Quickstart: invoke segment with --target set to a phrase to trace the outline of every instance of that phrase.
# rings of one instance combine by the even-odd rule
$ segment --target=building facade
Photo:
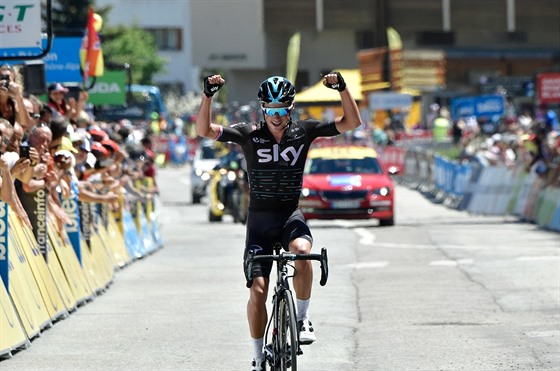
[[[164,86],[181,86],[183,91],[193,90],[200,91],[201,73],[220,72],[227,80],[228,101],[250,102],[255,100],[258,84],[269,75],[286,75],[286,55],[290,37],[297,31],[302,35],[296,87],[300,90],[319,81],[322,74],[334,69],[358,69],[357,51],[387,45],[386,29],[391,26],[399,33],[405,50],[427,49],[444,51],[446,56],[446,77],[447,89],[461,91],[478,88],[482,81],[489,84],[486,89],[492,90],[491,81],[514,85],[540,71],[560,68],[560,6],[558,0],[270,0],[165,0],[157,1],[129,0],[96,0],[99,5],[112,5],[110,24],[137,24],[155,33],[162,55],[169,60],[165,73],[156,76],[156,81]]]
[[[447,88],[451,90],[466,90],[475,88],[482,82],[497,81],[502,84],[516,84],[516,79],[531,77],[538,71],[560,67],[560,6],[557,0],[291,0],[253,0],[231,1],[208,0],[192,2],[192,32],[194,64],[204,69],[222,71],[228,80],[230,100],[254,101],[257,83],[271,74],[285,74],[287,48],[290,37],[298,30],[301,34],[301,50],[296,84],[299,90],[318,81],[322,73],[338,68],[358,68],[357,54],[359,50],[386,45],[386,28],[393,27],[400,34],[404,49],[432,49],[445,51]]]
[[[165,70],[153,78],[163,91],[171,91],[182,93],[198,89],[198,70],[193,66],[192,59],[191,31],[190,22],[191,18],[190,1],[166,0],[151,1],[137,0],[96,0],[96,5],[100,7],[111,6],[111,11],[105,22],[111,26],[122,25],[137,25],[153,34],[161,57],[167,60]]]

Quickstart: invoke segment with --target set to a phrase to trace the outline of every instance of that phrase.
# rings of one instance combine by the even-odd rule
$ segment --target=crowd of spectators
[[[71,222],[61,206],[65,198],[76,197],[80,202],[108,204],[113,211],[121,207],[120,198],[127,200],[148,199],[158,192],[155,178],[154,153],[150,150],[151,138],[146,132],[138,132],[127,119],[117,123],[98,122],[83,109],[89,97],[86,91],[81,92],[78,99],[65,98],[68,89],[57,83],[48,86],[48,102],[43,102],[33,95],[24,95],[22,91],[21,76],[14,67],[6,64],[0,67],[0,183],[0,199],[8,204],[22,222],[32,227],[37,207],[36,195],[40,192],[46,193],[48,216],[53,216],[58,229]],[[148,177],[154,178],[151,187],[139,186],[137,181]]]
[[[497,127],[494,133],[488,134],[481,131],[481,126],[475,118],[461,119],[451,125],[458,128],[459,135],[454,141],[462,150],[459,160],[475,161],[484,166],[494,166],[521,167],[528,172],[533,172],[546,179],[547,184],[560,186],[560,128],[556,113],[545,105],[540,105],[535,115],[531,115],[530,111],[524,111],[517,116],[505,117]]]

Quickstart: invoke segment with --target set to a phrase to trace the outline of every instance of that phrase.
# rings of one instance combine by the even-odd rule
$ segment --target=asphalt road
[[[560,235],[518,222],[512,218],[476,216],[432,204],[418,193],[399,186],[397,190],[396,227],[380,228],[375,221],[310,221],[317,248],[325,245],[329,251],[330,275],[327,286],[319,287],[317,271],[310,312],[319,341],[306,347],[298,362],[302,370],[560,370]],[[247,296],[242,270],[244,228],[227,218],[221,223],[207,223],[207,205],[190,205],[188,168],[168,168],[159,172],[162,206],[162,233],[166,247],[116,272],[113,283],[107,291],[42,333],[29,347],[0,362],[0,371],[55,370],[250,370],[251,350],[245,312]]]

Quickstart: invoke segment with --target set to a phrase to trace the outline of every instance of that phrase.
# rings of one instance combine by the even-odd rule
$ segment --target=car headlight
[[[384,196],[386,196],[390,194],[391,192],[391,188],[389,187],[384,187],[376,189],[373,190],[373,194]]]
[[[316,196],[319,194],[317,190],[315,190],[307,188],[302,188],[302,189],[301,193],[303,197]]]
[[[200,169],[196,169],[195,172],[196,176],[201,177],[204,172]]]

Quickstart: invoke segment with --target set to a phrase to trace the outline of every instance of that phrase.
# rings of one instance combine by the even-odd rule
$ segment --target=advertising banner
[[[88,91],[89,97],[89,102],[95,105],[124,105],[126,102],[126,80],[127,78],[126,71],[111,71],[105,70],[104,75],[96,78],[97,79],[93,87]]]
[[[66,224],[65,227],[67,234],[76,254],[76,255],[81,266],[83,264],[82,259],[81,245],[80,230],[80,213],[78,201],[78,187],[75,181],[72,181],[71,185],[72,193],[69,198],[62,198],[61,203],[62,207],[66,214],[72,222],[70,224]]]
[[[45,65],[45,77],[48,84],[55,82],[66,83],[82,83],[82,78],[80,64],[79,53],[81,42],[81,37],[53,37],[52,44],[50,51],[42,60]],[[25,48],[13,49],[14,53],[1,53],[5,50],[0,47],[0,58],[4,55],[13,55],[30,56],[40,54],[40,48]],[[14,65],[25,64],[25,60],[10,60],[9,64]],[[46,39],[42,39],[42,48],[46,50],[47,44]]]
[[[391,93],[381,92],[379,93],[372,93],[368,94],[368,100],[370,109],[375,110],[391,109],[402,108],[407,108],[411,106],[413,101],[411,94],[397,93]]]
[[[10,51],[4,49],[23,48],[38,48],[42,46],[41,23],[41,7],[40,0],[2,0],[2,4],[0,7],[0,44],[1,56],[13,55]]]
[[[548,104],[553,103],[560,103],[560,72],[553,73],[542,73],[537,75],[537,95],[539,103],[544,103]]]
[[[485,117],[500,116],[505,113],[505,101],[503,96],[499,95],[480,95],[482,96],[465,97],[457,98],[451,100],[451,108],[453,119],[458,119],[462,117],[469,117],[473,116],[477,117]]]

